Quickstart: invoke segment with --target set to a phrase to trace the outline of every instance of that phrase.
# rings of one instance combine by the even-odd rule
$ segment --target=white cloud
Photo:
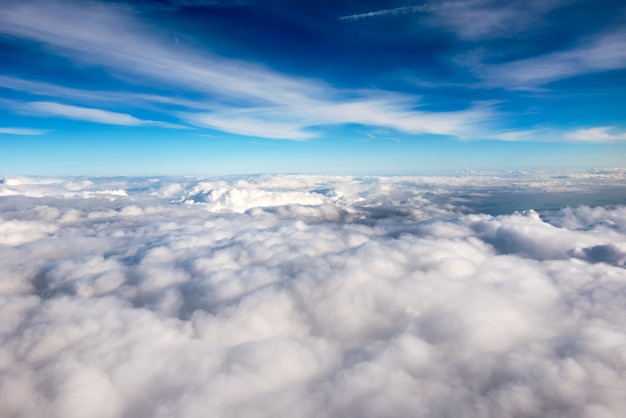
[[[539,139],[543,139],[545,136],[545,132],[537,129],[530,130],[519,130],[515,131],[495,132],[488,136],[491,139],[495,139],[505,141],[535,141]]]
[[[477,72],[484,77],[486,85],[490,87],[501,87],[509,89],[533,89],[552,82],[589,73],[621,69],[626,67],[626,33],[622,30],[617,30],[599,35],[570,49],[527,59],[500,64],[479,66]]]
[[[543,16],[552,10],[566,4],[564,0],[540,0],[510,1],[504,2],[496,0],[464,0],[451,3],[442,3],[440,7],[433,7],[432,23],[437,26],[447,28],[453,31],[459,38],[471,41],[511,36],[542,24]]]
[[[458,112],[433,112],[416,108],[417,98],[380,91],[359,91],[338,89],[317,81],[284,75],[253,63],[223,58],[197,51],[161,38],[154,29],[143,24],[122,7],[92,3],[80,4],[65,1],[51,2],[28,2],[10,4],[0,12],[0,32],[40,42],[48,46],[52,51],[80,62],[104,68],[128,81],[136,83],[158,83],[196,93],[207,98],[196,103],[186,103],[190,108],[179,113],[185,122],[238,134],[274,138],[302,140],[316,135],[311,129],[330,124],[356,123],[377,126],[384,126],[412,133],[431,133],[445,135],[469,135],[476,130],[476,125],[489,119],[494,112],[488,107],[479,105]],[[121,118],[124,123],[138,123],[127,116]],[[96,118],[108,119],[101,115]]]
[[[157,121],[146,120],[137,118],[129,114],[94,108],[89,108],[52,102],[41,102],[18,103],[17,105],[23,112],[36,115],[54,117],[59,117],[103,124],[129,126],[158,126],[166,128],[183,129],[189,129],[187,127],[180,125]]]
[[[71,119],[87,121],[105,124],[133,126],[143,125],[151,122],[142,120],[127,114],[98,109],[92,108],[88,108],[51,102],[32,102],[27,104],[27,108],[39,114],[47,116],[57,116]]]
[[[560,130],[548,128],[542,128],[527,130],[496,132],[486,134],[486,138],[505,141],[561,142],[568,141],[597,142],[613,142],[626,140],[626,135],[620,127],[612,126],[601,126],[603,127],[585,128],[570,130]]]
[[[0,76],[0,87],[16,91],[20,91],[35,96],[39,96],[68,99],[74,102],[89,103],[92,105],[123,106],[132,106],[138,108],[145,108],[154,109],[156,104],[162,104],[185,107],[201,108],[206,105],[201,102],[174,97],[169,97],[152,94],[97,90],[87,90],[65,87],[49,83],[6,76]],[[1,103],[8,107],[23,107],[22,103],[11,100],[5,100]]]
[[[603,127],[597,127],[577,130],[568,134],[567,137],[574,140],[590,142],[606,142],[626,140],[626,132],[619,132],[616,127],[608,126]]]
[[[4,221],[0,226],[0,244],[13,245],[24,244],[22,243],[38,240],[49,236],[58,229],[56,226],[44,223],[31,221]]]
[[[340,17],[339,20],[348,21],[354,21],[363,19],[411,14],[425,14],[427,18],[418,22],[422,26],[426,21],[439,28],[443,28],[453,31],[459,38],[472,41],[501,37],[509,37],[541,23],[542,16],[546,13],[567,3],[562,0],[544,0],[510,1],[506,2],[487,0],[463,0],[454,2],[442,1],[435,1],[425,4],[386,9]]]
[[[626,411],[622,387],[625,379],[626,316],[623,311],[626,295],[626,207],[620,206],[509,213],[499,216],[466,213],[487,195],[514,194],[520,207],[538,190],[595,193],[604,188],[623,187],[624,169],[603,173],[473,175],[456,177],[369,177],[273,176],[214,178],[3,178],[0,186],[14,193],[0,200],[0,226],[13,240],[0,244],[0,416],[98,417],[225,416],[374,417],[405,416],[622,416]],[[97,192],[116,191],[108,201]]]
[[[421,5],[419,6],[407,6],[389,9],[386,9],[363,13],[344,16],[340,17],[339,20],[349,21],[353,21],[368,18],[386,16],[395,16],[399,15],[416,13],[427,12],[431,11],[438,6],[430,5]]]
[[[11,135],[23,135],[27,136],[42,135],[46,134],[48,131],[46,130],[27,128],[1,127],[0,128],[0,134]]]
[[[489,120],[494,117],[494,111],[489,103],[480,103],[468,109],[458,111],[440,112],[432,112],[410,109],[416,105],[411,104],[405,95],[381,94],[382,98],[364,100],[354,100],[336,103],[310,102],[294,108],[276,107],[245,110],[217,109],[209,113],[181,114],[189,123],[244,135],[252,135],[282,139],[304,140],[314,137],[316,133],[310,128],[320,128],[320,126],[347,123],[356,123],[365,125],[386,127],[415,134],[424,134],[455,135],[461,137],[470,136]]]

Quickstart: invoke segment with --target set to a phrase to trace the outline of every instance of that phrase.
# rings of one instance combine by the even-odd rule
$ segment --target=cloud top
[[[623,185],[623,170],[558,176],[548,173],[438,177],[369,177],[271,176],[216,178],[4,178],[0,183],[4,196],[0,201],[0,315],[0,416],[101,417],[299,416],[314,417],[465,416],[469,417],[563,415],[575,417],[619,416],[626,412],[622,386],[626,362],[625,276],[626,207],[616,206],[517,211],[495,216],[471,210],[485,194],[516,193],[519,207],[534,190],[584,192]]]

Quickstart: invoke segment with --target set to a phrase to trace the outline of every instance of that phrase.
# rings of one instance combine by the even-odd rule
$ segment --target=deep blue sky
[[[498,1],[478,0],[439,1],[153,0],[136,1],[0,0],[0,174],[84,174],[88,175],[181,174],[227,174],[265,172],[290,172],[356,174],[402,174],[432,170],[546,168],[560,169],[623,166],[626,159],[626,5],[623,1],[551,0]]]

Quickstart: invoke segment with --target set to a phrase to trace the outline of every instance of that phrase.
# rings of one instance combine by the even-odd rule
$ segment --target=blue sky
[[[502,1],[476,0],[414,2],[400,1],[190,0],[133,1],[3,0],[0,10],[0,159],[0,173],[54,175],[227,174],[273,172],[360,174],[403,174],[464,169],[562,169],[622,166],[626,160],[626,6],[622,1],[550,0]]]

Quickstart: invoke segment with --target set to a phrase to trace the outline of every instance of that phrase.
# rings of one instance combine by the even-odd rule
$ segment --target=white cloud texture
[[[420,5],[399,7],[349,15],[340,17],[340,21],[356,21],[371,18],[391,17],[412,14],[424,14],[428,16],[425,20],[420,21],[419,24],[427,23],[453,31],[460,39],[474,41],[502,37],[509,37],[514,34],[525,31],[540,23],[544,14],[565,4],[563,0],[543,0],[509,1],[505,2],[496,0],[458,0],[453,2],[443,1],[435,1]]]
[[[620,29],[605,32],[569,49],[521,60],[500,64],[484,66],[476,70],[485,78],[486,85],[490,87],[501,87],[509,89],[534,89],[540,86],[556,81],[585,74],[622,69],[626,67],[626,31]]]
[[[82,107],[52,102],[32,102],[27,104],[27,108],[32,111],[46,116],[59,116],[77,120],[89,121],[98,123],[115,125],[134,126],[143,125],[151,122],[139,119],[131,115],[123,113],[115,112],[99,109]]]
[[[47,130],[34,129],[30,128],[26,128],[4,127],[0,127],[0,134],[11,135],[23,135],[28,136],[41,135],[46,134]]]
[[[348,21],[354,21],[369,18],[376,17],[391,16],[395,16],[407,14],[419,13],[432,11],[433,9],[442,6],[426,5],[414,6],[407,6],[389,9],[385,9],[369,12],[357,14],[348,15],[340,17],[339,20]]]
[[[443,2],[433,8],[432,23],[447,28],[452,31],[461,39],[473,41],[511,36],[542,25],[542,21],[547,13],[569,3],[562,0],[526,0],[522,1],[514,0],[510,1],[488,0],[463,0],[452,2]]]
[[[610,126],[606,126],[602,127],[597,127],[584,129],[580,129],[570,133],[567,138],[571,139],[589,142],[606,142],[626,140],[626,132],[620,132],[616,127]]]
[[[289,176],[232,177],[215,179],[177,178],[54,179],[7,177],[0,181],[0,339],[0,416],[43,417],[388,417],[392,416],[475,417],[617,417],[625,415],[626,347],[626,210],[625,206],[581,207],[550,211],[523,211],[498,215],[474,213],[486,196],[515,195],[520,208],[536,192],[581,194],[623,187],[623,169],[573,175],[523,174],[401,178]]]
[[[32,0],[25,2],[10,2],[0,12],[0,33],[41,43],[54,53],[80,63],[99,67],[124,80],[139,84],[164,85],[201,98],[194,102],[173,98],[172,102],[189,106],[177,113],[183,123],[241,135],[281,139],[303,140],[316,136],[312,129],[320,126],[351,123],[387,127],[410,133],[468,136],[495,115],[493,109],[480,103],[458,111],[436,112],[418,108],[418,97],[375,90],[353,90],[336,88],[319,81],[282,74],[254,63],[221,57],[172,42],[141,21],[126,7],[88,2],[59,1],[51,2]],[[60,116],[103,123],[140,125],[146,122],[126,114],[46,102],[43,111]],[[53,90],[67,97],[79,97],[94,102],[103,102],[102,98],[90,98],[88,93],[10,77],[2,77],[0,83],[16,90],[34,89],[48,96]],[[142,102],[144,107],[162,104],[159,97],[144,96],[131,98],[132,102]],[[115,99],[114,94],[107,94],[109,99]]]

